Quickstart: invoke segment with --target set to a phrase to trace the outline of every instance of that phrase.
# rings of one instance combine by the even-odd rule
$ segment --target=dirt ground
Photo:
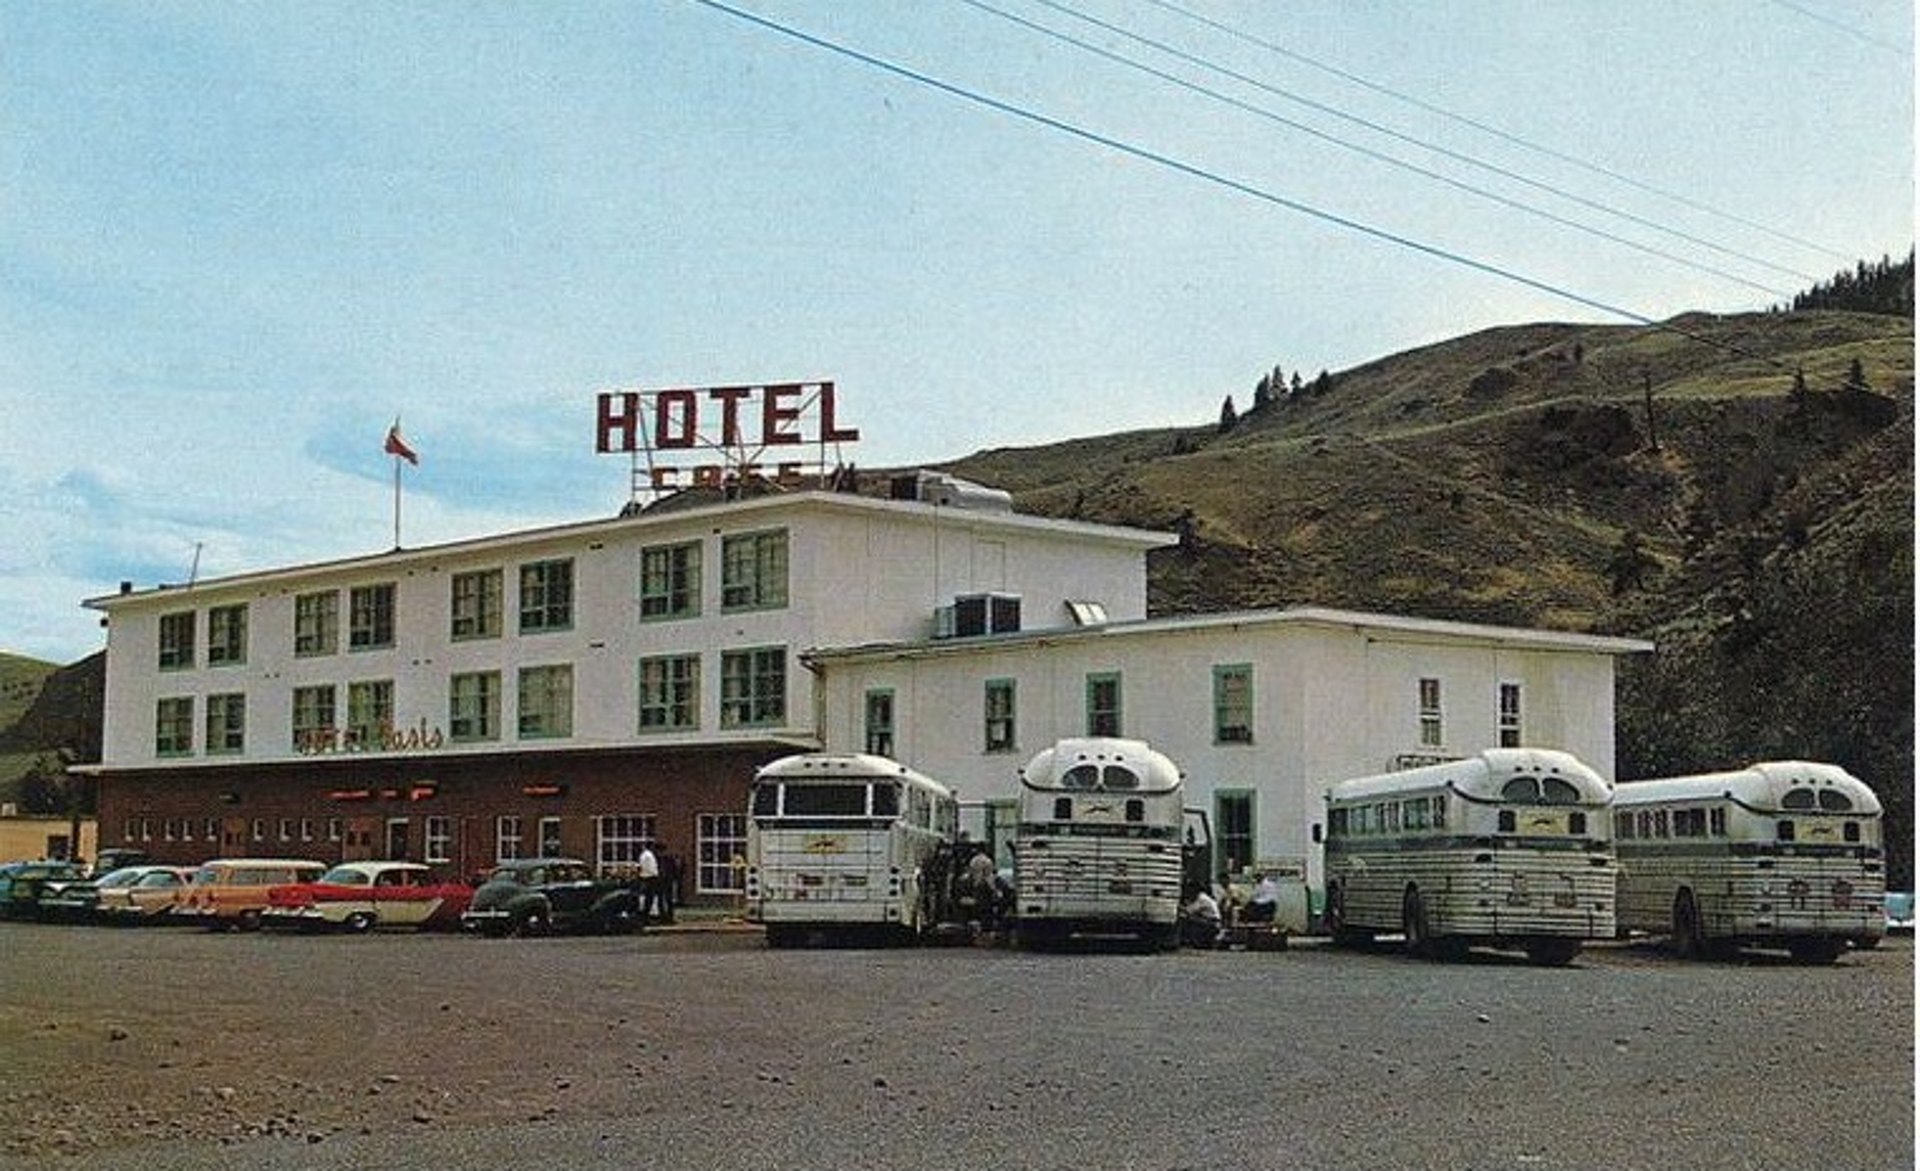
[[[444,936],[313,937],[0,924],[0,1167],[506,1166],[532,1156],[551,1166],[823,1167],[898,1166],[1633,1168],[1913,1167],[1913,957],[1910,937],[1815,968],[1769,959],[1690,965],[1649,947],[1596,947],[1571,969],[1542,969],[1492,956],[1449,966],[1307,943],[1276,954],[1038,955],[993,949],[767,951],[753,933],[718,928],[610,939],[484,940]]]

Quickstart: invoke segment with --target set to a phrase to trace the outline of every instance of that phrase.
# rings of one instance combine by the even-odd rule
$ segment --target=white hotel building
[[[1146,556],[1171,534],[1015,515],[996,496],[924,477],[920,499],[882,499],[814,490],[701,503],[690,494],[629,516],[92,598],[108,620],[104,753],[98,768],[102,846],[135,846],[183,863],[221,855],[414,858],[465,876],[503,857],[561,852],[619,868],[647,841],[682,860],[688,897],[736,892],[748,781],[758,764],[816,747],[881,751],[951,784],[995,813],[1014,795],[1023,761],[1056,738],[1099,732],[1146,738],[1182,765],[1225,846],[1241,862],[1305,857],[1322,787],[1341,777],[1514,741],[1567,750],[1612,775],[1614,657],[1652,649],[1645,642],[1308,609],[1148,619]]]

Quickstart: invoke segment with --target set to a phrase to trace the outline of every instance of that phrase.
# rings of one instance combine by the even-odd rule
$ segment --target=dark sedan
[[[35,919],[48,917],[48,910],[42,902],[69,884],[84,883],[87,879],[86,870],[78,864],[59,860],[40,860],[8,863],[0,866],[0,918]]]
[[[470,905],[461,916],[461,929],[493,936],[546,934],[553,932],[623,933],[637,930],[641,924],[638,894],[629,884],[596,878],[588,864],[577,859],[537,858],[501,862],[474,892]]]

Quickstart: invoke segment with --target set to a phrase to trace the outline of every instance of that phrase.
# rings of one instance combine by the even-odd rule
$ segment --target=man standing
[[[643,843],[637,859],[637,865],[640,889],[639,898],[639,909],[643,927],[654,914],[656,906],[661,902],[659,862],[649,843]]]

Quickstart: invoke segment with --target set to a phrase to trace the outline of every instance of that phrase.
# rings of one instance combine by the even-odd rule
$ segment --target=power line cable
[[[964,87],[717,0],[687,0],[778,35],[891,74],[974,105],[990,109],[1295,212],[1660,331],[1783,370],[1788,368],[1777,360],[1542,280],[1330,212],[1184,161]]]
[[[1192,11],[1168,0],[1143,0],[1149,4],[1285,58],[1459,124],[1464,125],[1505,142],[1607,178],[1640,191],[1832,257],[1851,262],[1855,258],[1846,252],[1646,182],[1596,162],[1527,139],[1498,127],[1323,62],[1220,21]]]
[[[1828,14],[1788,0],[1771,0],[1776,4],[1800,15],[1839,30],[1863,42],[1893,53],[1910,61],[1913,55],[1908,47],[1888,41],[1835,18]]]
[[[957,0],[963,4],[1081,50],[1356,153],[1468,193],[1558,224],[1776,297],[1791,299],[1797,293],[1756,282],[1738,274],[1672,253],[1467,182],[1343,138],[1093,44],[996,7],[981,0]],[[1232,70],[1206,66],[1232,77]]]
[[[1039,5],[1233,79],[1340,120],[1356,124],[1393,139],[1425,149],[1468,166],[1496,174],[1513,181],[1711,251],[1810,282],[1821,278],[1711,241],[1672,226],[1595,200],[1465,153],[1454,150],[1273,85],[1086,14],[1054,0],[1032,0]]]

